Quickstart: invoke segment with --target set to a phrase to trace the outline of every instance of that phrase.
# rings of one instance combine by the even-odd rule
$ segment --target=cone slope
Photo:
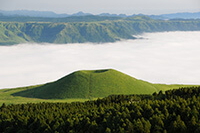
[[[134,78],[130,76],[120,72],[113,69],[105,69],[103,70],[87,70],[77,71],[70,74],[54,82],[45,84],[45,85],[35,88],[21,92],[19,92],[15,95],[27,97],[30,97],[46,99],[55,99],[76,98],[92,98],[103,97],[114,94],[152,94],[152,93],[157,91],[157,89],[150,83],[140,80]]]

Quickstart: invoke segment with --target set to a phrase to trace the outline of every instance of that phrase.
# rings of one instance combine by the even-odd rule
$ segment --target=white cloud
[[[62,45],[50,44],[46,45],[34,44],[23,44],[12,46],[0,46],[0,88],[31,85],[44,83],[56,80],[76,70],[84,70],[113,68],[137,78],[151,82],[158,83],[165,83],[172,84],[176,83],[191,84],[200,84],[200,68],[199,70],[200,62],[200,32],[166,32],[162,33],[149,33],[141,35],[147,39],[139,40],[130,40],[113,43],[99,44],[70,44]]]

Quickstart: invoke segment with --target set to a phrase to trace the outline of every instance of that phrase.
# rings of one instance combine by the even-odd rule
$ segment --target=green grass
[[[132,77],[115,70],[111,69],[106,70],[80,71],[78,71],[70,74],[64,77],[57,81],[40,86],[35,88],[22,91],[14,94],[14,96],[20,96],[32,98],[51,99],[56,99],[77,98],[85,98],[87,99],[99,97],[105,97],[109,95],[116,94],[151,94],[154,92],[158,91],[157,88],[156,88],[149,83],[141,80],[138,80]]]
[[[158,84],[154,84],[144,81],[136,79],[130,76],[115,70],[111,69],[106,69],[104,70],[84,70],[75,72],[68,75],[54,82],[53,82],[38,86],[26,88],[19,90],[18,88],[16,92],[12,93],[9,93],[13,96],[11,97],[25,97],[30,98],[37,101],[39,99],[66,99],[91,99],[104,97],[115,94],[151,94],[158,91],[163,90],[163,91],[171,89],[178,89],[178,88],[187,86],[189,85],[170,85]]]
[[[183,87],[187,87],[196,86],[198,85],[174,85],[158,84],[154,84],[144,81],[136,79],[130,76],[115,70],[111,69],[106,69],[104,70],[88,70],[78,71],[70,74],[54,82],[49,83],[42,85],[37,85],[33,86],[16,88],[12,89],[4,89],[0,90],[0,106],[2,103],[11,104],[33,103],[46,102],[74,102],[78,101],[81,102],[89,100],[93,100],[115,94],[151,94],[160,90],[165,91],[171,89],[177,89]]]
[[[189,87],[198,86],[200,85],[192,85],[178,84],[169,84],[171,85],[163,84],[151,84],[154,86],[157,88],[158,88],[158,90],[166,91],[169,90],[174,89],[178,89],[184,87]]]
[[[15,104],[32,103],[49,102],[77,102],[77,101],[82,102],[89,100],[90,99],[77,99],[73,98],[65,99],[44,99],[34,98],[30,98],[19,96],[14,96],[11,94],[26,90],[36,87],[37,86],[32,86],[30,87],[24,87],[12,89],[1,89],[0,92],[0,105],[4,104],[2,103],[11,104]]]

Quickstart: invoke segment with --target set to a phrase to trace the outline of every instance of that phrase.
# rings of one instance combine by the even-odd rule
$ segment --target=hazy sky
[[[123,72],[136,78],[156,83],[173,83],[196,84],[200,84],[200,68],[199,70],[200,62],[200,31],[195,32],[173,32],[153,33],[149,33],[142,35],[147,39],[129,40],[113,43],[108,43],[96,45],[92,44],[72,44],[60,45],[50,44],[46,45],[32,44],[23,44],[12,46],[0,46],[0,88],[33,85],[54,81],[68,74],[77,70],[105,69],[112,68]]]
[[[129,14],[136,14],[140,13],[147,14],[161,14],[165,13],[184,12],[195,12],[200,11],[200,0],[0,0],[0,10],[19,10],[23,9],[28,10],[52,11],[53,11],[57,13],[65,13],[70,14],[75,13],[81,11],[96,14],[108,12],[109,13],[114,13],[118,14],[122,13]]]

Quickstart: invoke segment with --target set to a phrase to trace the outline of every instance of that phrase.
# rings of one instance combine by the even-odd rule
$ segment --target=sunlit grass
[[[33,88],[33,86],[29,87],[18,88],[12,89],[4,89],[0,90],[0,105],[4,103],[7,104],[16,104],[31,103],[49,102],[83,102],[89,100],[94,100],[92,99],[72,99],[74,98],[66,99],[45,99],[31,98],[27,98],[19,96],[12,96],[12,94],[17,92]]]

